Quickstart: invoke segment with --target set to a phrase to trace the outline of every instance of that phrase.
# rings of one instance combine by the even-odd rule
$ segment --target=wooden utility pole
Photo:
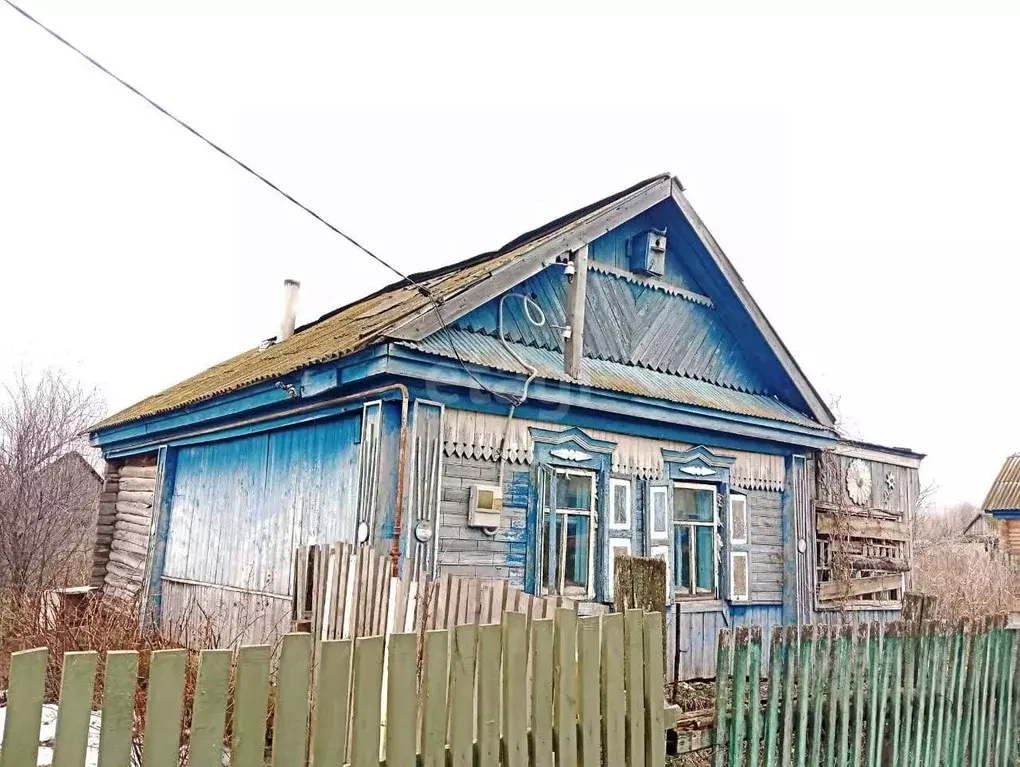
[[[571,330],[570,337],[564,340],[564,369],[567,374],[576,379],[580,377],[585,317],[586,285],[587,281],[588,245],[584,244],[572,253],[571,259],[575,269],[575,273],[567,289],[566,321]]]

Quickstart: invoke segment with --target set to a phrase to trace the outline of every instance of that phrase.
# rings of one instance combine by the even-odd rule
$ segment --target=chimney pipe
[[[287,278],[284,282],[284,299],[283,312],[279,330],[276,341],[279,343],[286,340],[292,336],[295,328],[298,297],[300,285],[300,282]]]

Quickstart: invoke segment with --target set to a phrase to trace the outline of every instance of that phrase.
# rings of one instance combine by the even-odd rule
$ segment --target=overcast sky
[[[981,15],[957,15],[948,3],[927,15],[806,14],[794,6],[775,16],[705,15],[692,5],[683,16],[650,6],[627,18],[598,3],[562,7],[558,16],[528,16],[544,6],[515,2],[516,15],[460,15],[450,6],[427,16],[346,14],[310,4],[248,3],[243,18],[227,3],[24,2],[25,8],[407,272],[421,270],[497,247],[521,232],[657,172],[672,171],[807,374],[861,438],[927,452],[923,479],[939,484],[939,502],[980,501],[1005,455],[1020,449],[1017,334],[1020,236],[1020,115],[1017,98],[1020,22],[984,6]],[[18,366],[59,366],[101,389],[114,411],[273,335],[286,277],[302,280],[301,323],[391,281],[394,277],[4,6],[0,7],[0,379]]]

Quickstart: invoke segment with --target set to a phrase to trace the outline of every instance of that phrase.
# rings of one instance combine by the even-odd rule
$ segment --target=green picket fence
[[[835,626],[779,627],[773,631],[767,670],[763,668],[761,630],[755,627],[721,631],[719,644],[716,707],[715,766],[729,765],[864,766],[931,767],[938,765],[973,765],[1012,766],[1020,753],[1020,674],[1016,673],[1020,642],[1016,632],[1007,628],[1004,616],[973,622],[964,619],[956,628],[945,622],[869,624]]]
[[[185,732],[189,767],[219,767],[226,747],[233,767],[298,767],[310,763],[318,766],[459,767],[525,767],[594,767],[601,764],[662,767],[665,757],[665,730],[675,724],[674,709],[664,707],[661,615],[638,611],[579,619],[572,609],[558,609],[554,618],[531,620],[521,613],[505,613],[502,625],[466,625],[419,635],[403,634],[313,643],[308,633],[285,636],[276,664],[268,646],[201,651],[190,718],[184,723],[187,651],[167,650],[152,652],[144,691],[145,725],[141,734],[135,724],[139,656],[131,650],[106,653],[98,767],[126,767],[140,746],[142,767],[177,767]],[[46,648],[12,654],[6,723],[0,754],[0,767],[36,766],[47,659]],[[98,657],[94,652],[69,652],[64,657],[52,767],[81,767],[85,761]]]

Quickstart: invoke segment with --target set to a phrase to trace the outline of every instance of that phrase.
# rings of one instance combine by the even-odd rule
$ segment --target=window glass
[[[558,529],[562,527],[562,518],[552,513],[545,513],[544,518],[542,564],[540,576],[543,589],[548,590],[549,582],[550,563],[552,565],[553,579],[555,583],[558,564],[560,547],[558,534]]]
[[[685,487],[674,487],[674,521],[688,521],[712,522],[714,518],[714,492],[709,489],[705,490]]]
[[[612,521],[615,525],[626,526],[629,524],[629,484],[618,482],[613,482],[613,514]]]
[[[691,591],[690,574],[691,539],[691,528],[687,526],[678,527],[674,528],[674,571],[677,587],[685,591]]]
[[[713,593],[715,584],[714,579],[715,560],[714,553],[714,540],[715,532],[712,527],[699,526],[694,528],[696,539],[696,553],[695,564],[697,593]]]
[[[588,583],[589,557],[590,523],[590,517],[575,515],[571,515],[564,517],[566,522],[561,529],[565,528],[567,538],[566,543],[564,570],[564,586],[587,589]]]
[[[591,499],[592,479],[590,475],[578,474],[559,474],[557,478],[557,506],[558,510],[571,509],[591,510]]]

